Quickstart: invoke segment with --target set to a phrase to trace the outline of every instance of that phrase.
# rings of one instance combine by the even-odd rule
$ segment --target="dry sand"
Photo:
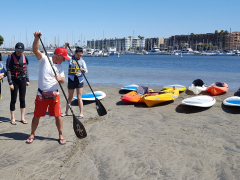
[[[26,104],[26,120],[30,123],[26,125],[19,122],[14,126],[10,124],[9,104],[10,100],[10,91],[5,77],[3,98],[0,102],[0,118],[3,122],[0,126],[0,179],[8,180],[17,179],[64,179],[71,180],[75,179],[88,180],[131,180],[140,179],[153,180],[157,179],[172,180],[191,179],[202,180],[227,179],[225,180],[240,179],[240,109],[236,107],[227,107],[221,104],[225,98],[235,94],[230,92],[220,96],[215,96],[217,102],[212,108],[199,108],[180,105],[182,100],[193,95],[187,91],[180,94],[179,98],[172,102],[162,104],[158,106],[149,108],[143,104],[123,104],[120,99],[121,95],[120,87],[96,86],[91,87],[96,91],[103,91],[108,95],[101,101],[109,114],[102,117],[98,116],[94,102],[84,104],[84,117],[82,121],[88,133],[87,138],[78,140],[73,132],[72,115],[63,118],[64,125],[63,134],[67,141],[66,145],[58,145],[58,134],[53,117],[46,116],[40,119],[34,142],[30,144],[24,143],[29,136],[31,121],[34,109],[34,103],[37,87],[37,81],[32,81],[27,89]],[[20,117],[19,101],[17,101],[15,115],[18,122]],[[72,101],[74,114],[79,115],[79,110],[76,101]],[[65,100],[61,92],[62,111],[65,111]],[[83,92],[91,92],[86,83]],[[152,87],[156,92],[162,87]],[[63,86],[67,93],[67,82]]]

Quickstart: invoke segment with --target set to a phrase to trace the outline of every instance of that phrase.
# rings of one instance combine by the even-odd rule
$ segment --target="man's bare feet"
[[[66,140],[64,139],[62,135],[59,135],[59,141],[58,139],[59,144],[63,145],[66,144]]]
[[[34,135],[32,133],[30,136],[26,141],[27,144],[31,144],[34,140]]]
[[[63,138],[64,139],[59,139],[59,144],[63,145],[66,144],[66,140]]]

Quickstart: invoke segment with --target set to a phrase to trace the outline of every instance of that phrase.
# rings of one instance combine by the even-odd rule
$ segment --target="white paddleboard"
[[[106,94],[104,92],[100,91],[94,91],[94,93],[95,95],[94,97],[93,93],[92,92],[90,93],[82,94],[82,100],[87,100],[91,101],[95,100],[95,98],[96,95],[97,100],[98,98],[99,100],[104,98],[105,96],[106,98]],[[77,96],[76,96],[72,99],[77,99]]]
[[[136,90],[139,86],[134,84],[126,86],[125,86],[120,89],[123,90],[132,90],[132,91]]]
[[[240,97],[238,96],[231,96],[233,97],[226,98],[223,102],[224,105],[233,106],[240,106]]]
[[[216,102],[215,98],[214,98],[210,96],[204,95],[200,95],[202,96],[197,96],[189,98],[187,98],[183,100],[182,99],[182,104],[192,106],[205,107],[209,107],[213,106]]]
[[[168,85],[163,87],[163,89],[169,89],[174,87],[178,89],[180,91],[185,91],[186,89],[186,87],[182,85],[176,84],[172,85]]]

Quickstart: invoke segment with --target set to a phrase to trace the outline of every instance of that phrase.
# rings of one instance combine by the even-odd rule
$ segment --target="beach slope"
[[[239,179],[240,175],[240,109],[235,107],[227,107],[221,104],[224,99],[234,94],[230,92],[220,96],[215,96],[217,102],[212,108],[205,108],[189,107],[180,104],[183,99],[195,96],[187,91],[180,94],[176,100],[164,103],[150,108],[143,104],[123,104],[120,98],[123,94],[119,91],[121,87],[111,87],[94,85],[92,90],[105,92],[107,96],[101,101],[109,114],[102,117],[98,116],[95,103],[84,103],[84,118],[81,120],[87,130],[88,136],[81,140],[76,138],[72,125],[73,119],[71,113],[63,119],[63,135],[67,141],[67,145],[58,145],[58,134],[54,118],[47,115],[41,119],[32,145],[24,143],[29,136],[34,109],[34,102],[37,89],[37,81],[30,81],[30,85],[27,89],[26,104],[26,115],[27,125],[20,123],[20,116],[19,101],[17,101],[15,114],[17,125],[11,125],[9,108],[10,98],[10,92],[6,78],[3,85],[3,97],[0,101],[0,120],[4,122],[0,124],[0,179],[59,179],[110,180],[123,179],[128,180],[149,179]],[[75,115],[80,116],[76,99],[72,104]],[[62,111],[65,110],[66,103],[60,89]],[[86,82],[83,93],[91,92]],[[149,87],[158,92],[162,87]],[[67,94],[67,82],[64,87]]]

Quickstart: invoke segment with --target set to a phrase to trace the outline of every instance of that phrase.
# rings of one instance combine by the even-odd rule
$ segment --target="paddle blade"
[[[107,114],[107,112],[105,108],[100,101],[96,98],[95,99],[97,111],[99,116],[103,116]]]
[[[73,113],[73,128],[76,135],[79,139],[85,138],[87,135],[87,133],[83,125],[75,115]]]

